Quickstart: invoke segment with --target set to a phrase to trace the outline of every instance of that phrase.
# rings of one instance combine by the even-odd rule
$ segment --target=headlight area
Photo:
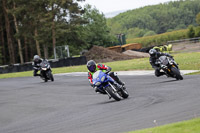
[[[105,76],[104,75],[101,79],[101,83],[102,82],[105,80]]]
[[[102,83],[100,82],[96,82],[95,85],[98,86]]]
[[[47,70],[47,68],[42,68],[42,70]]]

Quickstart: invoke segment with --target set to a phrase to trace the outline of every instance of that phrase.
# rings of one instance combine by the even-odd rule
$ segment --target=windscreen
[[[93,79],[94,79],[98,78],[101,71],[100,70],[96,71],[93,75]]]

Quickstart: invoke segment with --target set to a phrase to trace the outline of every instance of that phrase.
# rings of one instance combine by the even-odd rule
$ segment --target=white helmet
[[[150,48],[149,53],[151,56],[156,54],[157,51],[155,49],[151,49]]]
[[[40,60],[40,57],[37,55],[35,55],[33,59],[36,63],[37,62]]]

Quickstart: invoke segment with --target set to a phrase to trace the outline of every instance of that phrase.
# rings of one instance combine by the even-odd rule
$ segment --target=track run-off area
[[[184,79],[180,81],[164,76],[158,78],[154,76],[152,72],[142,74],[138,71],[139,74],[132,74],[128,71],[126,75],[119,71],[119,78],[126,83],[126,87],[130,94],[129,98],[118,102],[112,99],[109,99],[107,95],[97,94],[89,84],[86,73],[64,74],[60,74],[54,75],[55,81],[53,82],[50,81],[46,83],[38,77],[28,77],[18,78],[0,79],[0,133],[120,133],[167,124],[184,120],[188,120],[196,117],[200,117],[200,75],[183,75]]]

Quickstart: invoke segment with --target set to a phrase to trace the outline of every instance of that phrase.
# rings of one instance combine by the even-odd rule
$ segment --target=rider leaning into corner
[[[38,72],[40,68],[40,63],[44,60],[42,59],[37,55],[35,55],[33,59],[33,63],[32,63],[34,71],[33,72],[33,76],[39,76],[41,75],[36,73]]]
[[[157,65],[157,59],[161,56],[167,56],[171,58],[172,58],[174,57],[168,54],[169,53],[164,53],[158,52],[154,49],[150,49],[149,52],[150,56],[149,61],[152,66],[153,69],[154,67],[155,71],[155,76],[159,77],[160,76],[164,75],[165,73],[164,72],[160,72],[160,67],[158,63]]]
[[[109,76],[115,80],[116,82],[115,84],[120,88],[121,88],[125,85],[124,84],[118,77],[116,73],[112,72],[109,71],[111,71],[111,67],[109,67],[103,64],[96,64],[96,62],[92,60],[89,60],[87,63],[88,72],[88,76],[89,82],[92,87],[94,87],[92,80],[93,79],[93,75],[96,71],[100,70],[104,70],[105,72],[109,74]],[[105,93],[103,92],[99,89],[96,87],[95,86],[95,90],[96,92]]]

